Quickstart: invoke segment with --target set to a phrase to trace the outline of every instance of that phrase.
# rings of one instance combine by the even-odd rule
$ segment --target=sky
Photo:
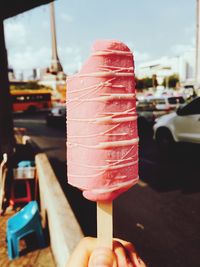
[[[100,0],[56,0],[55,5],[56,24],[58,51],[59,57],[64,69],[67,74],[71,74],[79,70],[85,59],[89,56],[92,44],[98,39],[115,39],[125,42],[134,53],[136,69],[140,63],[156,59],[165,56],[177,56],[195,46],[196,0],[122,0]],[[49,66],[51,62],[51,40],[49,10],[49,5],[45,5],[4,21],[5,33],[9,64],[16,72],[29,71],[34,68],[44,68]]]

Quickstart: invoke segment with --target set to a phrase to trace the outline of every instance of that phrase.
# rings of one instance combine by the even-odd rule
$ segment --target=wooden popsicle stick
[[[97,202],[97,233],[98,247],[107,247],[111,249],[112,249],[112,245],[113,241],[112,242],[113,236],[113,225],[112,206],[112,201],[110,202]]]

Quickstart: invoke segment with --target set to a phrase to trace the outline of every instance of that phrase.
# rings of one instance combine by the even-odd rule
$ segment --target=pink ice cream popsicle
[[[91,55],[85,63],[79,73],[70,77],[67,81],[67,153],[68,175],[68,183],[82,190],[85,198],[94,201],[111,201],[138,182],[138,141],[137,122],[133,56],[129,48],[121,42],[114,40],[95,41]]]

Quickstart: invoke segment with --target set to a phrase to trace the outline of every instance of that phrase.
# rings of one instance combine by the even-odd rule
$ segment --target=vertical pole
[[[52,45],[52,59],[51,68],[52,72],[58,73],[56,72],[62,71],[62,67],[60,62],[59,59],[57,49],[56,29],[55,24],[55,19],[54,4],[52,1],[50,4],[50,15],[51,27]]]
[[[57,49],[57,41],[56,37],[55,24],[55,19],[54,4],[52,1],[50,4],[50,15],[51,27],[52,43],[52,59],[54,59],[54,60],[58,58]]]
[[[200,84],[200,53],[200,0],[196,0],[196,48],[195,65],[195,84],[196,88],[198,88]]]
[[[1,13],[0,14],[0,157],[2,158],[3,153],[10,155],[13,153],[14,139],[13,126],[12,111],[12,107],[11,98],[9,90],[8,71],[7,53],[5,44],[4,31],[3,19]]]

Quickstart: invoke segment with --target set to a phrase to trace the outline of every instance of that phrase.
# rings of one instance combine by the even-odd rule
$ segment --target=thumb
[[[115,258],[114,254],[111,249],[101,247],[103,248],[96,248],[92,253],[89,260],[89,264],[88,267],[112,267],[116,266],[115,263]]]

